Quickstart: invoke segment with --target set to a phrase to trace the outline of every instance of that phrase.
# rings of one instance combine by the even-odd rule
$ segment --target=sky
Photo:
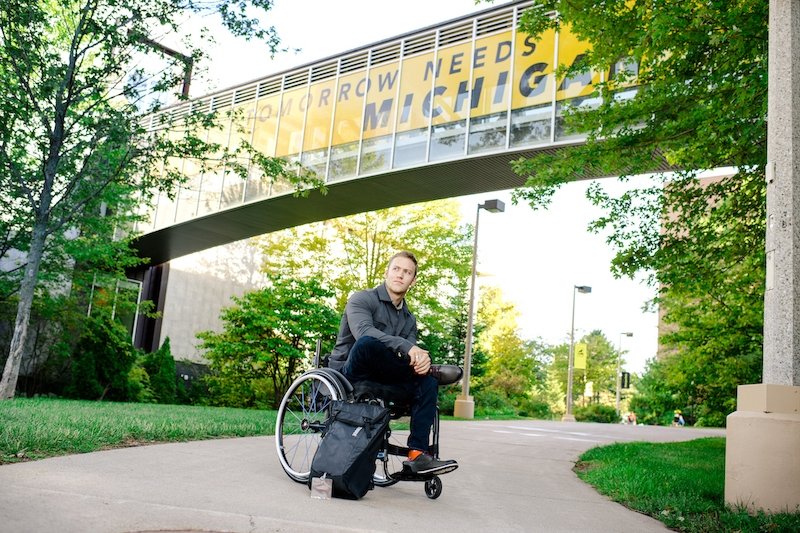
[[[506,212],[493,214],[482,210],[480,216],[478,252],[478,291],[487,284],[500,287],[505,298],[515,303],[520,315],[518,321],[523,338],[538,338],[552,345],[569,342],[575,284],[592,286],[591,294],[577,294],[575,298],[575,338],[600,329],[614,346],[623,350],[626,370],[641,374],[647,360],[655,356],[657,348],[657,313],[642,311],[644,304],[655,296],[655,290],[637,280],[615,279],[610,272],[610,262],[614,254],[603,236],[588,233],[587,224],[601,213],[584,198],[589,181],[567,184],[555,194],[552,204],[546,211],[533,211],[527,204],[512,205],[510,190],[459,198],[465,223],[475,224],[477,204],[496,197],[506,203]],[[488,4],[475,5],[474,0],[406,0],[402,2],[379,0],[277,0],[263,23],[275,26],[285,47],[303,49],[298,53],[283,53],[271,60],[267,46],[218,36],[204,80],[196,78],[192,85],[192,96],[198,96],[243,83],[379,41],[488,8]],[[613,194],[644,182],[635,180],[624,185],[611,178],[602,182]],[[632,337],[622,336],[623,332],[633,333]]]

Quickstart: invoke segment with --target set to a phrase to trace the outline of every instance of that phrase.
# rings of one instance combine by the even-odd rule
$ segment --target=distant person
[[[628,413],[627,418],[627,424],[632,425],[637,425],[637,419],[636,414],[632,411]]]
[[[685,421],[682,415],[682,414],[681,410],[675,410],[674,412],[673,423],[672,425],[677,427],[681,427],[685,425]]]
[[[417,261],[413,254],[403,251],[395,254],[390,258],[383,283],[374,288],[355,292],[349,299],[342,317],[338,337],[330,358],[329,367],[340,370],[352,383],[365,380],[403,386],[412,397],[410,435],[408,439],[409,455],[404,464],[415,474],[447,473],[458,467],[457,461],[436,459],[428,453],[430,432],[435,419],[439,385],[450,384],[461,378],[461,369],[451,365],[432,365],[429,353],[417,344],[417,324],[404,299],[406,293],[417,280]]]

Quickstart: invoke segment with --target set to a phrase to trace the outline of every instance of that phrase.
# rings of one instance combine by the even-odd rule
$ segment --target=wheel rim
[[[330,408],[331,402],[339,399],[338,389],[327,376],[312,371],[301,376],[292,384],[283,399],[278,411],[275,435],[277,452],[282,467],[289,477],[299,482],[307,482],[310,474],[311,464],[319,443]]]
[[[441,495],[442,491],[442,484],[440,478],[437,476],[433,476],[433,478],[425,482],[425,491],[427,496],[431,499],[436,499]]]
[[[403,461],[407,459],[405,455],[398,455],[398,449],[404,449],[401,440],[407,439],[407,432],[401,435],[396,434],[394,431],[390,431],[388,438],[388,449],[381,450],[382,456],[379,456],[376,463],[376,470],[372,480],[376,486],[390,486],[400,481],[392,476],[400,472],[403,467]]]

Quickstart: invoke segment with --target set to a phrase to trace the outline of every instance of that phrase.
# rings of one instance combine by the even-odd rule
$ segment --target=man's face
[[[387,269],[386,278],[386,285],[389,291],[403,296],[414,283],[416,278],[416,267],[411,259],[403,257],[397,257],[392,260]]]

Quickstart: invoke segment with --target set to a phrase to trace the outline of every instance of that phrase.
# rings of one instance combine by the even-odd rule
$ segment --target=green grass
[[[273,434],[277,412],[254,410],[189,406],[80,401],[56,399],[18,399],[0,401],[0,464],[30,459],[37,459],[59,455],[89,452],[109,448],[159,442],[169,442]]]
[[[724,476],[725,438],[706,438],[676,443],[635,443],[615,444],[590,450],[582,455],[576,469],[579,477],[596,488],[599,492],[632,509],[654,517],[675,530],[689,532],[800,532],[800,514],[749,515],[745,510],[726,507],[724,501]]]

